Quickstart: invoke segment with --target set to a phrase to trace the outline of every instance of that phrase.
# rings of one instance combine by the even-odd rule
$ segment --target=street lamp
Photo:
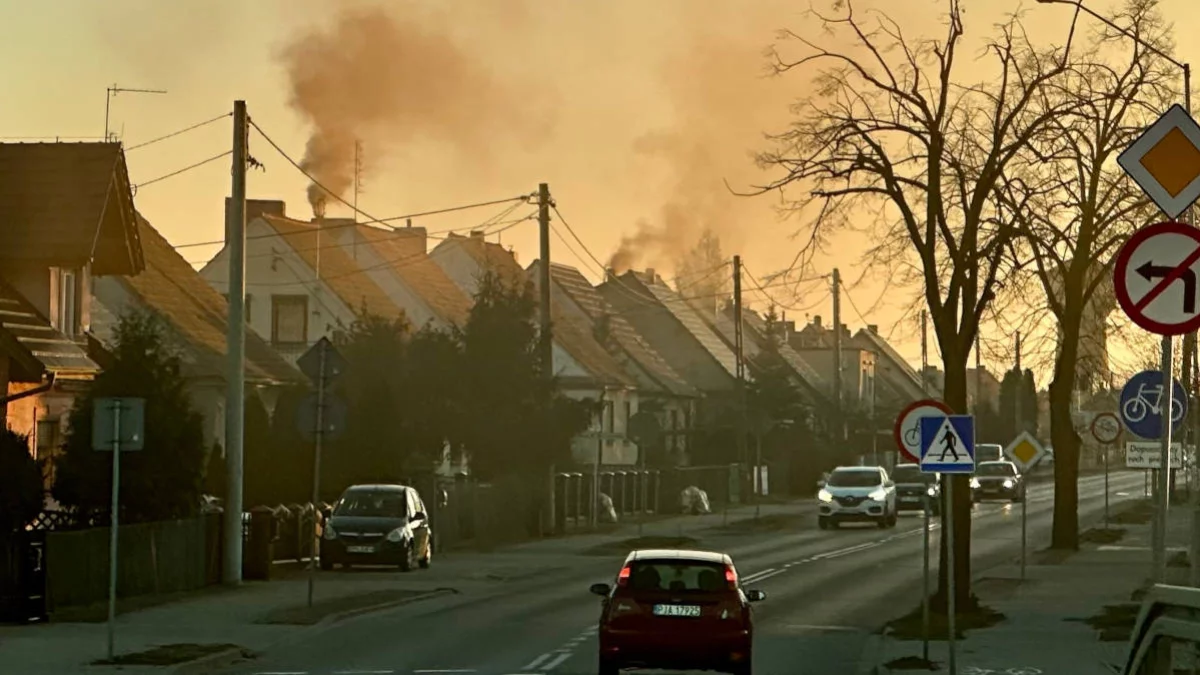
[[[1169,462],[1170,450],[1170,428],[1172,424],[1164,424],[1163,436],[1162,465],[1160,469],[1160,507],[1154,539],[1154,580],[1160,583],[1165,573],[1165,547],[1171,470]],[[1178,67],[1183,71],[1184,107],[1189,116],[1191,112],[1191,73],[1190,64],[1182,62],[1164,52],[1140,37],[1085,6],[1081,0],[1036,0],[1041,4],[1062,4],[1074,6],[1077,12],[1082,11],[1166,61]],[[1190,581],[1193,587],[1200,586],[1200,563],[1196,563],[1200,553],[1200,501],[1194,494],[1192,507],[1196,512],[1193,518]],[[1169,388],[1173,377],[1172,336],[1163,336],[1161,345],[1163,378]],[[1185,336],[1185,355],[1189,347],[1195,355],[1196,334]],[[1193,223],[1189,206],[1186,221]],[[1197,365],[1194,359],[1193,364],[1194,373]],[[1193,439],[1198,436],[1194,432]]]

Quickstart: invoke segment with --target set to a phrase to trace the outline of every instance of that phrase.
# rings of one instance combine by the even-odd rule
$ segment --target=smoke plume
[[[342,9],[327,29],[316,29],[298,36],[280,52],[290,85],[290,104],[310,122],[312,128],[302,165],[320,185],[309,185],[308,198],[313,206],[323,194],[322,186],[339,198],[353,185],[355,166],[355,141],[361,141],[367,154],[373,157],[409,149],[411,145],[432,143],[468,156],[472,164],[488,163],[496,135],[532,140],[545,121],[525,110],[531,97],[519,83],[494,80],[481,56],[457,45],[446,23],[435,16],[398,16],[379,7]]]

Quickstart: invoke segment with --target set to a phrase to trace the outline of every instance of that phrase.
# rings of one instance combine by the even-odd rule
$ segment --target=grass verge
[[[143,666],[167,666],[180,664],[192,661],[221,652],[236,649],[242,650],[245,655],[247,650],[237,645],[231,644],[204,644],[180,643],[159,646],[148,650],[115,656],[112,660],[104,659],[94,661],[92,665]]]
[[[1140,609],[1138,604],[1123,603],[1121,604],[1104,606],[1097,614],[1083,619],[1073,618],[1066,620],[1081,622],[1098,631],[1100,641],[1113,642],[1129,640]]]
[[[966,631],[985,629],[1001,623],[1006,618],[1003,614],[974,600],[969,607],[956,612],[955,631],[956,639],[964,639]],[[921,606],[918,606],[907,614],[886,624],[885,631],[888,637],[902,641],[920,640],[924,639],[924,631]],[[946,641],[949,633],[948,619],[945,614],[933,611],[931,606],[929,632],[929,639],[933,641]]]
[[[351,595],[314,602],[311,607],[305,605],[276,609],[260,619],[255,623],[264,624],[313,625],[330,616],[354,611],[401,604],[440,594],[451,589],[423,590],[391,589]]]

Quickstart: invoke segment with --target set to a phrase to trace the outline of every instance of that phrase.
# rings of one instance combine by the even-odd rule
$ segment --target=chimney
[[[412,225],[412,219],[407,217],[406,222],[406,227],[411,229]]]
[[[820,315],[815,315],[812,320],[812,325],[817,328],[822,328],[822,320]]]
[[[472,239],[483,241],[485,236],[484,231],[480,230],[471,230],[469,234]]]
[[[878,335],[878,325],[872,324],[868,324],[867,328],[870,333],[874,335]]]
[[[246,222],[248,223],[257,218],[264,215],[274,216],[282,218],[286,218],[286,211],[285,202],[281,200],[272,200],[246,199]],[[225,221],[227,225],[232,215],[232,199],[228,197],[225,200]]]
[[[393,235],[398,246],[402,248],[404,255],[415,255],[427,252],[427,231],[425,227],[413,227],[409,218],[405,228],[393,228]]]

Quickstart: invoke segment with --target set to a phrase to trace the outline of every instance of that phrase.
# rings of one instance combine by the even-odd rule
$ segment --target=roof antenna
[[[109,128],[110,110],[111,100],[119,93],[136,93],[159,94],[167,94],[167,90],[124,88],[114,84],[106,89],[106,106],[105,119],[104,142],[110,142],[114,139],[110,136]]]

